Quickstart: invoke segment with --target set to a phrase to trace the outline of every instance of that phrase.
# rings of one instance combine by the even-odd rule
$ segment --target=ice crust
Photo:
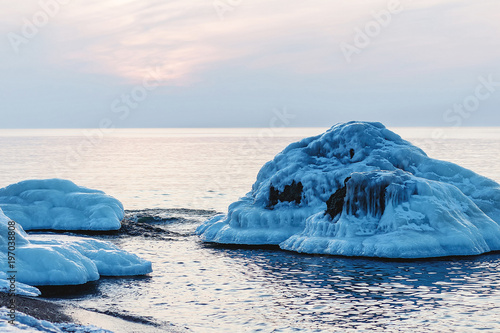
[[[6,215],[20,224],[26,230],[52,229],[57,230],[117,230],[121,227],[120,223],[124,216],[123,206],[118,200],[100,191],[78,186],[69,180],[57,179],[48,179],[46,180],[26,180],[0,189],[0,207]]]
[[[70,323],[52,323],[44,320],[40,320],[21,312],[17,311],[16,314],[15,325],[11,325],[9,322],[11,319],[9,315],[9,309],[2,307],[0,310],[0,331],[4,333],[19,333],[40,332],[61,333],[65,332],[84,333],[112,333],[111,331],[102,329],[92,325],[86,326]]]
[[[415,258],[478,254],[500,249],[500,184],[455,164],[430,158],[421,150],[387,129],[380,123],[350,122],[336,125],[323,134],[292,143],[261,169],[251,191],[238,201],[230,205],[227,214],[215,216],[196,229],[203,241],[227,244],[279,245],[283,249],[300,252],[338,255],[399,258]],[[345,193],[339,214],[332,216],[326,214],[328,201],[334,193],[341,195]],[[301,201],[276,201],[276,193],[284,193],[283,198],[293,196],[288,192],[294,182],[301,185]]]

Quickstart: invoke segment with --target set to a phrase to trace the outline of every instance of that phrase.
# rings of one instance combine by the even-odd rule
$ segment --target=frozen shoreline
[[[121,316],[103,312],[97,312],[84,309],[80,307],[63,304],[43,299],[21,296],[16,296],[16,312],[25,314],[35,318],[53,323],[70,323],[87,326],[92,325],[96,326],[102,329],[111,331],[117,333],[124,332],[181,332],[186,330],[177,329],[173,327],[169,328],[169,323],[155,323],[143,318],[135,317],[129,317],[125,319]],[[0,307],[7,307],[9,299],[8,294],[0,293]]]

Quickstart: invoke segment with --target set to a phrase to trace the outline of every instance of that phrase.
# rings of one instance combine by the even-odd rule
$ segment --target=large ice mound
[[[3,214],[0,208],[0,286],[10,286],[10,281],[11,271],[15,271],[15,281],[32,286],[53,285],[73,285],[82,284],[99,279],[100,275],[108,275],[115,276],[148,274],[152,271],[151,262],[144,260],[133,254],[119,249],[112,243],[86,238],[58,235],[27,235],[21,226]],[[16,291],[36,293],[36,289],[31,289],[27,286],[21,285],[16,285]]]
[[[350,122],[336,125],[323,134],[291,144],[261,169],[251,191],[238,201],[230,205],[227,214],[214,217],[199,227],[197,231],[203,241],[227,244],[273,244],[287,250],[309,253],[396,258],[413,258],[479,254],[500,249],[500,184],[452,163],[429,158],[425,153],[379,123]]]
[[[123,206],[118,200],[100,191],[78,186],[69,180],[55,179],[45,180],[26,180],[0,189],[0,207],[6,215],[20,224],[26,230],[48,229],[61,230],[117,230],[121,227],[120,223],[124,216]]]

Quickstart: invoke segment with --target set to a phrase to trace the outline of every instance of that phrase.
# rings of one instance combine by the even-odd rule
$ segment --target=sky
[[[500,126],[500,2],[496,0],[469,1],[463,0],[307,0],[30,0],[16,1],[0,0],[0,128],[65,128],[234,127],[328,127],[340,122],[352,120],[380,121],[387,126]]]

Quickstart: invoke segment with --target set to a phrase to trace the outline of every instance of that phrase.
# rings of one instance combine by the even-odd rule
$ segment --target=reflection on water
[[[295,314],[304,327],[315,327],[324,329],[328,326],[345,329],[395,329],[441,331],[473,328],[483,328],[500,329],[497,304],[500,299],[498,288],[500,284],[500,256],[495,254],[472,258],[461,258],[426,261],[409,261],[403,262],[317,256],[302,256],[290,253],[284,256],[282,252],[241,251],[225,252],[225,255],[248,262],[256,268],[248,270],[248,279],[261,281],[267,288],[275,290],[271,307],[280,309],[280,317]]]
[[[79,298],[76,302],[86,308],[106,309],[119,314],[144,317],[154,322],[169,321],[180,327],[187,327],[195,332],[312,332],[369,330],[435,332],[470,331],[482,329],[500,330],[500,319],[497,306],[500,302],[500,254],[427,260],[399,261],[304,255],[270,249],[247,248],[243,249],[208,246],[200,243],[195,236],[184,236],[170,241],[154,240],[143,238],[110,238],[120,246],[153,261],[154,271],[149,279],[104,279],[99,284],[98,293]],[[199,223],[200,214],[190,214],[186,211],[176,224],[166,214],[166,227],[173,232],[192,232]]]

